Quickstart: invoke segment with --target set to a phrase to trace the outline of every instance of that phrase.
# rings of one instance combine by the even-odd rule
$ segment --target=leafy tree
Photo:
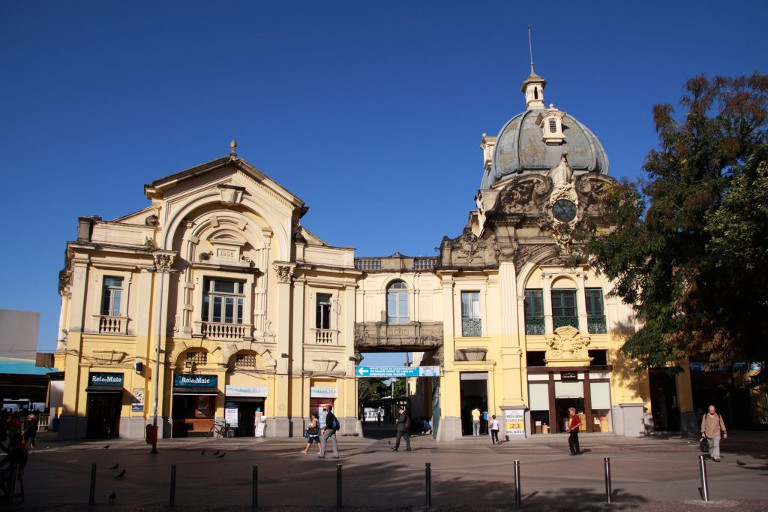
[[[358,399],[360,403],[369,400],[374,400],[382,398],[389,394],[389,387],[383,383],[383,379],[373,378],[362,378],[358,380]]]
[[[593,264],[617,283],[613,292],[635,307],[643,326],[626,341],[623,352],[639,361],[639,368],[662,367],[686,357],[726,363],[736,361],[767,361],[768,345],[762,340],[768,329],[768,146],[766,135],[768,76],[757,73],[749,77],[696,77],[686,82],[680,103],[683,111],[678,120],[671,104],[657,105],[652,109],[660,146],[650,151],[643,167],[647,177],[637,182],[623,181],[608,194],[608,229],[591,225],[593,235],[587,245]]]

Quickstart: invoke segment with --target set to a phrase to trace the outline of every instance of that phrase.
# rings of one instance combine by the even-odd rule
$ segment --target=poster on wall
[[[132,412],[144,412],[144,405],[145,401],[144,388],[133,388],[132,393]]]
[[[228,402],[225,406],[225,422],[228,426],[233,427],[238,427],[238,406],[234,403]]]
[[[505,412],[505,417],[506,435],[511,436],[525,436],[524,409],[508,409],[503,412]]]

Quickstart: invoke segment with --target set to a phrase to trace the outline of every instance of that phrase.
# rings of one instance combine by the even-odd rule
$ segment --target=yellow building
[[[142,437],[156,410],[164,438],[208,432],[216,421],[237,423],[238,435],[300,436],[310,412],[328,403],[334,406],[344,434],[360,434],[355,367],[364,352],[409,351],[416,353],[415,363],[441,367],[441,376],[415,380],[412,414],[432,418],[437,440],[452,440],[471,432],[470,411],[477,407],[503,418],[503,434],[512,437],[560,431],[569,406],[582,413],[586,430],[638,436],[653,428],[648,375],[634,373],[618,349],[636,324],[631,308],[609,295],[611,284],[589,267],[570,265],[570,253],[586,223],[603,223],[602,196],[614,182],[608,175],[608,158],[596,136],[569,114],[543,103],[544,79],[533,73],[523,83],[527,109],[504,125],[497,137],[483,135],[483,179],[475,197],[477,205],[459,237],[443,239],[438,257],[416,258],[402,256],[355,258],[353,249],[329,246],[298,222],[307,210],[305,203],[238,156],[233,142],[231,155],[157,180],[144,188],[150,207],[109,222],[93,217],[80,218],[77,240],[67,244],[66,266],[60,277],[62,338],[56,351],[56,366],[66,373],[60,428],[61,437],[107,436]],[[691,422],[690,378],[680,375],[665,407]]]

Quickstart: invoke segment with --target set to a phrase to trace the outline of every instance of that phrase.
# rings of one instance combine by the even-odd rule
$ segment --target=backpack
[[[334,416],[332,420],[332,427],[334,430],[338,430],[340,429],[340,425],[337,418]]]

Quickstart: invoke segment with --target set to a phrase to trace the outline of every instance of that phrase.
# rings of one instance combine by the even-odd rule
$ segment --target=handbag
[[[700,438],[699,448],[701,452],[705,453],[709,452],[709,446],[708,442],[706,438]]]
[[[308,429],[304,429],[303,433],[303,437],[306,438],[310,437],[309,436],[309,431]]]

